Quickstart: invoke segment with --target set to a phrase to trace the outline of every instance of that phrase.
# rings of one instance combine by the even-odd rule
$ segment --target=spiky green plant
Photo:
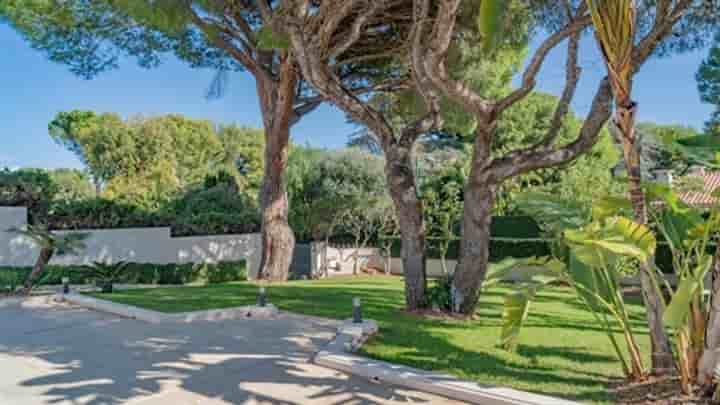
[[[88,274],[92,280],[93,279],[97,286],[101,288],[101,292],[106,293],[112,293],[114,283],[119,282],[122,278],[122,274],[127,267],[129,263],[124,261],[113,262],[103,262],[95,261],[89,270]]]

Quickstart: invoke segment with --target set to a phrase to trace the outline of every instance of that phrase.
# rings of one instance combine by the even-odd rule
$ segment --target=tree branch
[[[463,82],[451,79],[448,73],[446,63],[446,56],[453,37],[456,19],[461,0],[441,0],[430,40],[430,44],[427,51],[423,56],[424,72],[435,87],[441,90],[451,99],[461,105],[466,106],[468,111],[478,114],[488,114],[492,105]]]
[[[343,85],[340,78],[333,74],[322,54],[324,50],[308,45],[313,42],[308,41],[310,34],[306,35],[303,30],[303,25],[289,22],[286,27],[300,68],[305,80],[312,84],[319,94],[337,104],[355,120],[364,124],[382,139],[384,143],[391,142],[393,137],[392,128],[381,113],[373,109],[360,99],[350,90]]]
[[[565,146],[555,149],[550,146],[533,147],[512,152],[503,157],[494,159],[490,167],[494,180],[500,182],[511,177],[534,170],[561,165],[574,159],[594,146],[598,139],[601,130],[611,115],[612,109],[612,93],[609,81],[606,77],[601,82],[594,98],[590,112],[586,118],[578,136],[575,141]]]
[[[586,15],[575,18],[564,28],[554,33],[543,41],[543,42],[537,49],[524,73],[520,87],[516,89],[508,95],[496,103],[495,110],[498,115],[533,91],[536,85],[536,78],[549,52],[562,41],[569,37],[574,35],[589,26],[591,22],[590,16]]]
[[[581,69],[578,65],[578,53],[580,34],[579,32],[572,35],[568,41],[568,53],[566,65],[566,77],[564,89],[556,107],[547,136],[543,142],[543,145],[548,146],[552,144],[558,136],[564,120],[569,110],[569,106],[574,96],[581,73]]]
[[[434,88],[424,65],[424,42],[426,27],[428,20],[430,5],[430,0],[421,0],[414,3],[413,16],[413,27],[411,33],[411,41],[412,43],[410,55],[411,63],[413,67],[412,72],[412,76],[417,89],[421,96],[425,105],[426,113],[409,125],[405,126],[401,134],[400,141],[404,145],[409,146],[413,144],[421,134],[425,133],[440,125],[440,98]]]
[[[354,21],[350,30],[348,37],[336,46],[329,50],[329,60],[332,61],[336,60],[339,56],[346,52],[349,48],[355,44],[362,34],[362,29],[371,17],[381,9],[382,2],[373,1],[366,11],[359,15]]]
[[[657,13],[651,30],[638,44],[634,49],[632,54],[633,72],[637,72],[639,69],[654,52],[665,37],[671,33],[675,25],[691,5],[693,0],[679,0],[669,15],[666,11],[663,15]],[[670,7],[666,3],[665,7]],[[661,8],[659,3],[658,8]]]

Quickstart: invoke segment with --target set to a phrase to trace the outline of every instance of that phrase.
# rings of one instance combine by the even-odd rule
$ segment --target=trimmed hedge
[[[491,238],[514,238],[523,239],[543,237],[541,230],[533,218],[528,216],[503,216],[492,218],[491,229]],[[517,257],[544,256],[550,254],[550,247],[548,242],[542,241],[511,241],[491,239],[489,251],[490,255],[490,261],[494,262],[509,257]],[[440,252],[431,237],[426,240],[427,258],[432,259],[440,258]],[[459,246],[459,240],[453,240],[449,245],[446,259],[453,260],[458,258]],[[401,242],[398,238],[392,245],[392,256],[401,257]]]
[[[242,262],[222,262],[215,264],[163,264],[129,263],[122,275],[117,282],[135,284],[185,284],[194,282],[215,283],[234,281],[245,281],[247,277],[246,264]],[[92,283],[88,266],[48,266],[36,285],[54,285],[61,284],[62,277],[69,277],[71,284],[85,284]],[[15,285],[21,284],[32,269],[28,267],[0,267],[0,288]]]
[[[501,217],[493,217],[491,225],[491,238],[516,238],[520,241],[514,241],[491,239],[489,250],[490,262],[497,262],[509,257],[515,257],[519,258],[535,256],[545,256],[551,253],[549,241],[523,241],[523,239],[544,237],[540,228],[533,218],[528,216],[503,216]],[[672,255],[668,246],[663,243],[661,235],[656,252],[656,264],[664,273],[669,274],[673,273]],[[436,259],[440,257],[440,253],[432,238],[428,238],[427,244],[428,259]],[[459,240],[453,240],[449,245],[447,260],[454,260],[458,258],[459,246]],[[392,256],[401,257],[401,242],[398,238],[392,245]],[[714,252],[714,246],[710,246],[708,254]]]

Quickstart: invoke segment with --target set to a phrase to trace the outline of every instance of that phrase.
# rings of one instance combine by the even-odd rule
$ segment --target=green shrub
[[[183,236],[190,235],[235,234],[258,232],[260,226],[259,217],[259,211],[256,203],[248,196],[238,192],[237,188],[221,183],[206,189],[202,188],[189,191],[183,195],[171,201],[162,209],[163,217],[172,219],[171,223],[173,235]]]
[[[430,308],[446,311],[450,311],[452,308],[452,275],[445,275],[435,280],[426,293],[426,305]]]
[[[55,202],[49,212],[45,221],[52,230],[67,230],[88,229],[169,226],[171,221],[160,216],[132,205],[102,198],[92,198],[94,199],[71,201],[66,200]]]
[[[208,283],[219,283],[233,281],[243,281],[247,279],[246,266],[244,261],[240,262],[222,262],[214,264],[162,264],[128,263],[123,267],[123,271],[115,278],[116,282],[134,284],[152,284],[165,285],[169,284]],[[97,276],[92,268],[88,266],[48,266],[36,285],[60,285],[63,277],[68,277],[71,284],[90,284]],[[31,271],[31,267],[0,267],[0,289],[3,284],[10,285],[9,280],[21,280],[17,284],[23,281]]]

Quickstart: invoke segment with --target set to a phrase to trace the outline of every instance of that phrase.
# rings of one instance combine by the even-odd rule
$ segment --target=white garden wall
[[[118,261],[130,261],[140,263],[166,264],[171,263],[212,263],[222,261],[233,261],[246,260],[249,278],[253,278],[257,275],[260,258],[260,234],[218,235],[191,237],[172,237],[169,226],[152,228],[102,229],[75,231],[59,231],[59,233],[72,232],[88,233],[84,248],[76,255],[59,256],[52,259],[51,264],[66,265],[74,265],[89,264],[95,261],[113,262]],[[28,238],[6,231],[13,227],[21,227],[27,224],[27,209],[22,207],[0,207],[0,266],[31,266],[40,251]]]

